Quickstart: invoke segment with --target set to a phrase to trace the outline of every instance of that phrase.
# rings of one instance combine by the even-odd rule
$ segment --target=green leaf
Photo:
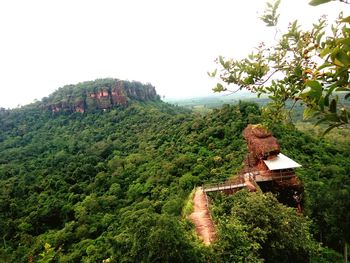
[[[315,6],[323,4],[332,1],[330,0],[313,0],[309,2],[309,5]]]
[[[306,120],[310,118],[312,115],[313,117],[313,115],[315,111],[311,108],[305,108],[304,112],[303,113],[303,119]]]
[[[321,97],[318,104],[322,112],[324,111],[325,102],[325,98],[323,97]]]
[[[320,57],[323,58],[323,57],[331,52],[331,50],[327,45],[327,47],[323,49],[320,53]]]
[[[350,87],[339,87],[335,90],[338,91],[343,91],[350,92]]]
[[[333,113],[329,114],[326,114],[324,118],[329,122],[339,122],[339,118],[337,114]]]
[[[327,94],[324,98],[324,104],[325,106],[329,106],[329,96],[331,95]]]
[[[278,6],[279,7],[281,0],[277,0],[274,5],[273,9],[276,10],[277,10]]]
[[[331,63],[325,62],[325,63],[321,65],[318,69],[319,70],[321,70],[325,68],[333,66],[333,64]]]
[[[337,58],[339,62],[340,61],[344,66],[346,66],[350,65],[350,56],[349,56],[345,53],[341,51],[336,54],[336,60]]]
[[[318,81],[314,80],[309,80],[306,82],[306,86],[311,87],[309,88],[314,89],[322,91],[322,86]]]
[[[332,95],[334,90],[337,88],[338,84],[336,83],[332,84],[332,85],[328,87],[327,92],[327,96],[331,96]]]
[[[321,41],[321,39],[325,33],[323,32],[318,35],[317,36],[316,40],[319,45]]]
[[[339,21],[341,22],[350,23],[350,16],[349,16],[347,17],[346,17]]]
[[[334,99],[333,99],[330,104],[329,108],[330,112],[335,113],[336,113],[337,101]]]
[[[339,43],[343,44],[348,45],[350,46],[350,38],[342,38],[344,39],[340,39],[339,42]]]
[[[315,126],[317,126],[324,122],[328,121],[327,120],[326,118],[323,118],[319,120],[315,123]]]
[[[217,83],[216,87],[213,88],[213,91],[216,92],[220,92],[225,91],[225,89],[222,84],[218,83]]]
[[[212,72],[208,72],[206,73],[210,76],[208,77],[215,77],[217,73],[217,69],[216,69]]]
[[[294,74],[298,77],[301,77],[302,75],[302,70],[301,66],[296,66],[294,70]]]
[[[219,61],[222,66],[224,66],[225,62],[223,56],[219,56]]]
[[[278,22],[279,15],[277,14],[277,10],[280,3],[280,0],[276,0],[274,4],[268,2],[267,5],[267,6],[264,11],[264,14],[259,18],[268,26],[276,26]]]
[[[337,56],[337,55],[340,51],[340,50],[339,46],[336,46],[332,51],[330,54],[330,55],[333,61],[334,60],[335,60]],[[333,62],[334,64],[334,61]]]
[[[308,80],[305,85],[311,88],[311,91],[307,94],[312,98],[317,98],[315,99],[319,100],[322,94],[322,90],[323,90],[322,86],[318,81],[314,80]]]

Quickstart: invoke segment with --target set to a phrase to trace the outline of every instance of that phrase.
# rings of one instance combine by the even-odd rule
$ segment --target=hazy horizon
[[[216,68],[214,61],[219,55],[235,58],[245,57],[261,42],[269,43],[274,38],[275,29],[266,27],[258,18],[264,11],[265,1],[257,0],[234,2],[228,0],[210,1],[182,1],[166,2],[158,0],[147,2],[134,0],[125,2],[108,0],[98,1],[69,0],[53,1],[35,0],[31,1],[18,0],[0,2],[0,33],[2,37],[0,44],[0,92],[0,107],[11,108],[29,103],[47,96],[62,86],[107,77],[150,83],[155,86],[158,94],[168,98],[209,96],[216,81],[206,74]],[[345,11],[346,5],[335,1],[318,7],[310,7],[307,0],[287,1],[282,0],[280,8],[282,33],[290,21],[298,19],[303,26],[307,28],[323,14],[328,14],[331,23],[341,10]]]

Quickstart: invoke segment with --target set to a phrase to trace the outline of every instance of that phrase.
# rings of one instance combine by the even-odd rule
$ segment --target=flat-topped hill
[[[55,112],[85,112],[86,110],[101,109],[106,109],[111,108],[116,105],[125,105],[130,101],[135,100],[140,101],[155,100],[159,100],[159,97],[156,92],[155,87],[150,84],[144,84],[134,81],[133,82],[116,79],[107,78],[109,79],[101,79],[79,83],[75,85],[67,85],[61,88],[42,100],[43,107]]]

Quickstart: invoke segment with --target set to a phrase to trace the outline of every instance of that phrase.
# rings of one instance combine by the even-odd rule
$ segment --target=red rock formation
[[[83,108],[79,106],[78,105],[75,109],[76,112],[84,113],[85,112],[84,108]]]
[[[108,90],[103,89],[102,91],[101,89],[100,97],[109,97],[109,95]]]
[[[60,111],[60,107],[54,106],[52,108],[52,112],[59,112]]]
[[[243,135],[246,140],[249,151],[245,162],[245,166],[242,173],[246,175],[253,174],[253,178],[258,183],[263,183],[269,181],[273,181],[273,186],[271,190],[275,192],[296,192],[301,193],[303,192],[303,188],[297,178],[293,169],[287,168],[276,170],[269,170],[263,160],[274,159],[280,152],[280,147],[276,138],[269,132],[260,125],[248,125],[243,132]],[[254,191],[254,188],[249,184],[249,180],[245,176],[245,182],[249,191]],[[255,178],[254,173],[258,173]]]
[[[280,152],[280,147],[276,138],[272,136],[273,135],[260,125],[249,125],[243,130],[243,135],[247,142],[248,148],[253,158],[261,160],[262,159],[266,159],[270,156],[277,156]]]
[[[141,101],[159,99],[154,87],[148,84],[144,85],[138,82],[132,82],[110,79],[105,80],[98,80],[94,82],[87,82],[76,86],[70,85],[64,87],[52,94],[43,107],[50,109],[53,112],[58,112],[62,111],[67,112],[80,112],[82,113],[89,109],[103,109],[103,110],[111,108],[115,105],[126,105],[131,100],[137,100]]]
[[[117,81],[116,86],[113,88],[112,89],[111,96],[112,94],[112,101],[114,104],[123,105],[127,103],[127,98],[124,91],[123,86],[123,82],[119,81]]]

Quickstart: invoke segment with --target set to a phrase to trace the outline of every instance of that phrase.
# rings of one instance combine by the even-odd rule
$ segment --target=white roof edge
[[[302,166],[296,162],[288,157],[281,153],[279,153],[276,158],[275,158],[271,160],[263,160],[269,170],[280,170],[282,169],[297,168]]]

